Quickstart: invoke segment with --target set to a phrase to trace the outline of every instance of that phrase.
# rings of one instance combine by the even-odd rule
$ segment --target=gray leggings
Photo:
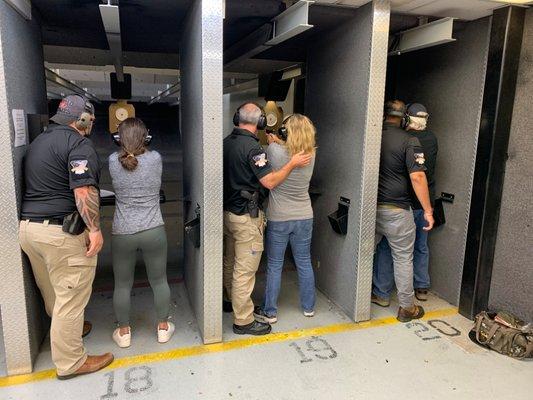
[[[138,249],[142,252],[150,285],[153,291],[158,321],[163,322],[167,321],[169,315],[170,295],[170,290],[167,280],[166,270],[167,256],[167,239],[164,225],[152,229],[129,235],[113,235],[111,240],[114,278],[115,282],[114,287],[113,303],[116,317],[120,327],[129,326],[130,302],[131,291],[133,284]]]

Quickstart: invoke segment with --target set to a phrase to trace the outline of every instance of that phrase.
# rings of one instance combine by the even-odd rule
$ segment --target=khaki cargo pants
[[[86,360],[87,354],[83,345],[82,334],[84,318],[84,310],[90,298],[97,262],[97,256],[89,258],[85,256],[88,232],[75,236],[63,232],[61,226],[45,223],[32,223],[28,221],[21,221],[19,233],[20,244],[30,261],[37,285],[41,291],[47,314],[52,318],[50,333],[52,359],[57,369],[58,375],[68,375],[77,370]]]
[[[264,247],[263,238],[265,223],[264,215],[261,210],[258,218],[251,218],[249,214],[239,215],[224,211],[224,287],[227,300],[231,299],[234,313],[234,324],[243,326],[254,321],[253,311],[254,307],[251,295],[255,285],[255,276],[258,269]]]

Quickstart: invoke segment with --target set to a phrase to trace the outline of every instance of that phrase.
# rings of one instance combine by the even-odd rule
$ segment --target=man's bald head
[[[401,122],[404,117],[406,110],[406,106],[404,102],[396,99],[397,100],[390,100],[385,103],[384,117],[386,122],[394,124],[400,126]]]
[[[239,127],[245,129],[249,129],[250,126],[254,126],[256,131],[262,112],[261,108],[257,104],[250,102],[251,103],[246,103],[241,106],[239,110]]]

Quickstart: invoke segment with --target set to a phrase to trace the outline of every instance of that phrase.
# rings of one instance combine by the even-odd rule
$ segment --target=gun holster
[[[86,225],[78,211],[76,211],[64,217],[62,228],[63,231],[72,235],[79,235],[85,231]]]
[[[259,209],[260,211],[259,202],[259,193],[258,191],[254,192],[250,192],[243,190],[239,194],[244,198],[248,200],[247,206],[248,212],[251,218],[258,218],[259,216]]]

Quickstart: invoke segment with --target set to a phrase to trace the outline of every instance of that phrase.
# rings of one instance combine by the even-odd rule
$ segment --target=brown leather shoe
[[[411,306],[413,307],[408,308],[404,308],[400,307],[398,311],[398,314],[397,319],[401,322],[408,322],[414,319],[418,319],[423,317],[425,312],[424,311],[423,307],[416,305]]]
[[[92,323],[88,321],[84,321],[83,329],[82,334],[82,338],[87,336],[91,331],[92,329]]]
[[[58,380],[65,380],[73,378],[77,376],[88,374],[98,371],[104,368],[110,364],[114,359],[113,354],[109,353],[104,353],[106,354],[95,356],[88,355],[87,359],[83,365],[79,369],[73,373],[68,375],[57,375]]]

